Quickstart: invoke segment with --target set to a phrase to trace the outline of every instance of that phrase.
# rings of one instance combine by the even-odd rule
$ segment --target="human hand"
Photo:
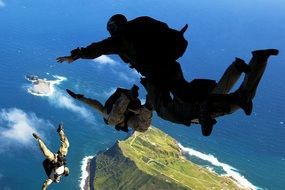
[[[75,60],[70,56],[62,56],[64,57],[60,57],[56,58],[57,62],[62,63],[66,61],[66,62],[71,63]]]

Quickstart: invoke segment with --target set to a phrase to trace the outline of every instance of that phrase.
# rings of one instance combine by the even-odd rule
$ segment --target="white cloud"
[[[75,102],[75,101],[68,97],[62,94],[60,91],[56,90],[52,95],[48,97],[50,103],[57,107],[66,109],[73,112],[77,114],[83,118],[88,122],[94,124],[95,122],[95,118],[93,114],[84,107],[82,106],[78,106]]]
[[[0,0],[0,7],[5,7],[5,4],[3,0]]]
[[[136,70],[132,69],[132,70],[127,69],[129,70],[115,69],[111,69],[111,70],[118,78],[127,82],[128,83],[133,83],[137,81],[140,77],[140,75]]]
[[[1,151],[7,150],[7,149],[11,147],[13,148],[21,146],[29,146],[33,144],[32,142],[33,140],[32,133],[37,133],[43,136],[43,133],[38,131],[42,131],[45,128],[47,128],[52,125],[49,122],[39,118],[33,113],[28,113],[30,114],[25,113],[23,110],[15,108],[10,108],[12,109],[2,109],[0,115],[0,147]]]
[[[116,75],[118,75],[119,78],[126,81],[127,82],[131,83],[135,82],[135,78],[134,78],[130,76],[125,73],[121,72],[117,72]]]
[[[93,61],[103,65],[115,65],[116,63],[117,62],[108,56],[104,55],[101,56],[95,59],[93,59]]]
[[[124,63],[119,63],[114,60],[108,56],[104,55],[101,56],[95,59],[92,60],[98,64],[94,65],[99,69],[101,69],[103,65],[104,66],[115,66],[117,67],[113,67],[109,70],[114,74],[117,75],[120,79],[125,81],[129,83],[134,83],[141,75],[134,69],[130,69],[126,70],[126,64]]]

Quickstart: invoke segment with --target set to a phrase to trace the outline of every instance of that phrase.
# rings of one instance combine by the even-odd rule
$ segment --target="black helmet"
[[[116,35],[124,26],[127,22],[127,18],[124,15],[120,14],[116,14],[112,16],[107,23],[107,29],[111,35]]]

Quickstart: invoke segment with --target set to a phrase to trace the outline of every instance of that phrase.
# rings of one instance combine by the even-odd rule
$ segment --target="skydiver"
[[[241,59],[237,58],[227,69],[216,86],[211,93],[203,96],[203,97],[208,96],[204,101],[189,103],[182,103],[174,99],[169,103],[166,104],[162,94],[164,89],[149,82],[145,79],[142,79],[141,82],[147,91],[151,103],[159,116],[164,119],[172,122],[189,126],[193,122],[197,122],[201,124],[202,133],[204,136],[208,136],[212,133],[213,126],[216,122],[215,118],[226,114],[230,114],[236,111],[237,109],[242,108],[246,115],[251,115],[253,106],[252,101],[255,96],[258,85],[264,73],[268,59],[272,55],[278,55],[279,51],[275,49],[268,49],[266,50],[258,50],[252,52],[252,57],[247,67],[246,63]],[[242,71],[246,73],[243,81],[239,88],[235,92],[228,94],[241,75]],[[203,111],[206,108],[206,116],[204,117],[200,117],[205,113],[198,113]],[[208,114],[209,111],[212,114]],[[208,115],[211,118],[207,118]]]
[[[68,150],[69,146],[69,142],[66,136],[65,135],[63,128],[63,123],[61,123],[58,128],[57,131],[59,135],[61,143],[60,147],[57,153],[54,153],[50,151],[40,137],[35,133],[32,134],[34,138],[38,141],[39,146],[42,152],[46,158],[43,162],[43,166],[48,177],[45,181],[42,187],[42,190],[46,190],[48,187],[52,182],[59,183],[62,176],[68,176],[69,174],[69,169],[66,165],[66,157]]]
[[[151,124],[152,114],[152,108],[147,100],[143,106],[138,98],[138,88],[135,84],[131,89],[131,90],[119,88],[108,98],[104,105],[95,99],[91,99],[86,97],[81,94],[77,94],[73,92],[68,89],[66,90],[69,95],[74,98],[90,106],[98,111],[103,117],[106,124],[110,125],[114,125],[116,130],[121,130],[128,133],[128,127],[132,128],[135,131],[143,132],[147,130]]]
[[[169,91],[178,99],[183,102],[188,102],[192,100],[191,96],[193,92],[188,92],[189,84],[184,78],[180,65],[176,60],[183,55],[187,47],[188,43],[184,38],[183,35],[187,28],[186,24],[180,32],[173,29],[169,28],[167,24],[146,16],[139,17],[128,21],[124,15],[116,14],[110,18],[107,24],[107,29],[111,36],[101,41],[93,43],[89,46],[75,49],[71,51],[71,55],[56,58],[59,63],[66,62],[71,63],[78,59],[93,59],[103,55],[118,54],[122,60],[132,68],[136,69],[140,74],[155,84],[168,89],[164,95],[167,98],[171,97]],[[217,84],[211,80],[204,80],[203,84],[199,90],[206,91]]]

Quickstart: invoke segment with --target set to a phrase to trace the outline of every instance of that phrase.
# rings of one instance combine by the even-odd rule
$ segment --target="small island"
[[[170,190],[177,189],[193,189],[197,190],[201,189],[232,189],[247,189],[242,187],[229,177],[221,176],[193,163],[185,158],[176,141],[168,135],[154,127],[151,127],[147,132],[143,133],[136,132],[126,140],[117,142],[114,146],[104,152],[98,153],[97,156],[89,160],[86,168],[89,174],[85,182],[84,190],[91,190],[98,189],[102,190],[123,189],[143,189],[147,190],[156,189]]]
[[[40,79],[38,76],[34,75],[26,75],[26,77],[25,77],[28,81],[32,82],[32,86],[28,89],[30,93],[36,94],[39,95],[47,95],[51,93],[51,86],[50,82],[44,79]]]

